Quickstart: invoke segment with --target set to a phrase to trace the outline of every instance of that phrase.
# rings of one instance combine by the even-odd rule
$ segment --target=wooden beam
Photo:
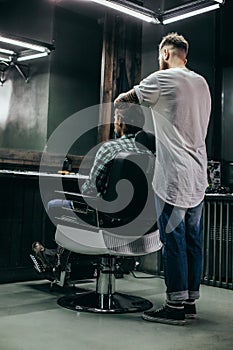
[[[128,18],[113,15],[112,13],[106,12],[104,23],[103,36],[102,64],[101,73],[100,113],[99,122],[100,124],[98,132],[98,142],[109,140],[111,129],[112,117],[114,112],[112,103],[119,93],[124,91],[120,91],[125,88],[125,91],[130,88],[135,84],[139,83],[141,76],[141,55],[142,33],[142,23]]]
[[[114,67],[115,29],[115,16],[106,12],[105,16],[103,34],[103,40],[102,59],[101,66],[100,99],[100,115],[99,120],[100,124],[104,124],[99,126],[98,139],[99,142],[109,140],[111,118],[112,110],[110,102],[113,102],[113,91],[114,71]]]

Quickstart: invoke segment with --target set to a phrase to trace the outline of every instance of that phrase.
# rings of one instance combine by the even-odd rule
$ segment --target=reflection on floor
[[[66,350],[117,350],[121,349],[148,350],[198,350],[220,350],[233,349],[233,291],[202,285],[201,290],[201,299],[197,302],[198,318],[189,322],[183,327],[152,323],[141,320],[141,313],[133,313],[116,315],[106,314],[97,314],[82,312],[78,313],[58,306],[56,300],[68,291],[57,288],[50,292],[48,281],[33,281],[0,285],[0,350],[7,350]],[[162,278],[144,278],[137,279],[127,274],[124,278],[116,281],[118,291],[144,297],[152,301],[158,308],[164,301],[164,282]],[[77,292],[95,289],[94,281],[84,281],[75,286]],[[138,277],[150,277],[142,273]]]

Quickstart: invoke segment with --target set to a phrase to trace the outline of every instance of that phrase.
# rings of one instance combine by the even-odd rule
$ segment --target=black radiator
[[[206,196],[203,217],[203,271],[202,282],[206,284],[233,289],[233,242],[232,238],[233,224],[233,195],[215,195],[211,194]]]

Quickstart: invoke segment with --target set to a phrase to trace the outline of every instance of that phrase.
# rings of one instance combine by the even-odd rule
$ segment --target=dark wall
[[[6,73],[6,81],[0,89],[0,148],[20,149],[40,151],[44,149],[47,139],[60,123],[72,114],[82,109],[99,103],[99,92],[101,64],[102,34],[102,28],[98,25],[96,20],[87,18],[71,11],[67,11],[56,5],[56,1],[44,0],[24,0],[20,1],[8,0],[0,0],[0,33],[7,33],[48,43],[54,43],[56,49],[47,57],[27,62],[21,67],[26,75],[29,68],[29,80],[27,84],[15,67],[11,67]],[[74,153],[81,154],[85,151],[85,145],[95,145],[97,138],[96,131],[94,130],[86,135],[86,141],[82,140],[72,148]]]
[[[231,66],[223,68],[223,77],[222,92],[223,90],[222,99],[223,106],[222,115],[222,155],[224,160],[233,162],[233,65]]]
[[[221,117],[216,129],[218,129],[220,133],[220,147],[222,167],[222,181],[223,185],[229,188],[232,193],[233,191],[233,115],[233,43],[230,32],[231,31],[233,14],[233,1],[228,0],[225,5],[219,16],[219,21],[218,50],[216,53],[216,59],[218,70],[217,69],[218,81],[216,88],[219,97],[218,108],[218,112]]]
[[[52,38],[53,22],[53,16],[54,2],[46,0],[22,0],[18,1],[12,0],[1,0],[0,5],[0,32],[9,32],[7,33],[23,36],[27,38],[33,39],[45,42],[51,42]]]
[[[50,58],[46,57],[32,62],[29,64],[24,63],[20,67],[25,75],[29,75],[29,82],[25,84],[25,81],[13,65],[5,73],[6,82],[0,88],[0,147],[4,148],[41,150],[45,146],[47,131],[47,122],[48,104],[49,82]],[[6,33],[45,42],[51,43],[52,39],[53,13],[53,8],[52,3],[44,0],[30,0],[15,1],[9,0],[0,2],[0,33]]]
[[[220,28],[219,33],[219,48],[217,57],[216,57],[218,65],[219,83],[220,88],[219,95],[221,92],[221,98],[219,106],[219,114],[222,115],[220,128],[222,132],[221,135],[222,144],[221,151],[221,158],[225,161],[229,161],[233,162],[233,93],[233,41],[230,32],[232,27],[233,9],[233,1],[228,0],[219,17]]]
[[[99,104],[102,43],[102,27],[94,20],[66,10],[58,6],[55,11],[54,22],[54,39],[56,48],[52,57],[51,66],[50,82],[49,105],[48,138],[59,124],[73,114],[87,107]],[[85,135],[85,142],[81,140],[73,148],[72,153],[82,154],[86,151],[86,146],[96,145],[97,137],[95,130]],[[98,120],[96,120],[96,125],[98,124]]]

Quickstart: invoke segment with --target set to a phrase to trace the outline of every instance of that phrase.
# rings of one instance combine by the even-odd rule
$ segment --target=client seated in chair
[[[114,131],[116,139],[105,142],[99,149],[95,157],[93,165],[90,171],[89,178],[84,183],[81,188],[81,194],[86,195],[99,196],[103,197],[106,192],[109,179],[109,168],[111,165],[111,161],[121,152],[131,152],[143,154],[155,154],[155,144],[154,135],[148,132],[143,134],[142,129],[145,122],[145,117],[141,106],[137,105],[131,105],[129,108],[122,111],[118,109],[115,110],[114,121]],[[59,210],[65,207],[69,209],[74,209],[74,203],[70,200],[53,199],[48,204],[48,210],[52,217],[59,216]],[[138,136],[138,140],[136,142],[136,135]]]
[[[155,150],[154,134],[143,133],[142,131],[145,121],[144,113],[141,106],[133,105],[126,109],[125,109],[123,115],[120,110],[116,109],[114,117],[114,125],[115,139],[104,143],[99,149],[95,157],[93,165],[90,172],[89,177],[83,185],[81,189],[82,194],[86,195],[99,196],[103,197],[105,195],[109,177],[109,170],[111,163],[115,156],[121,152],[131,152],[143,154],[152,154]],[[32,247],[33,255],[30,256],[34,264],[35,269],[39,272],[43,268],[57,271],[57,251],[61,252],[61,247],[58,246],[57,249],[49,249],[40,243],[38,242],[34,242]],[[69,200],[53,199],[48,204],[48,212],[50,217],[54,218],[63,216],[64,208],[72,210],[79,209],[79,214],[77,215],[83,219],[88,221],[94,225],[96,224],[95,218],[93,219],[92,212],[89,216],[80,214],[80,206],[84,204],[76,201]],[[122,270],[120,265],[125,265],[125,260],[122,264],[118,263],[118,272],[116,272],[116,276],[121,277],[127,269]],[[36,267],[39,263],[38,258],[42,264],[41,268]],[[66,252],[61,255],[62,260],[67,254]],[[58,269],[65,270],[65,265]],[[137,143],[135,137],[137,135],[138,141]],[[143,143],[146,147],[142,147]],[[59,284],[59,277],[57,276]]]
[[[76,253],[99,256],[99,262],[97,266],[97,276],[96,291],[79,295],[66,296],[58,300],[59,304],[70,309],[97,312],[114,313],[139,311],[150,308],[153,304],[142,298],[130,296],[115,292],[115,282],[116,262],[119,257],[133,257],[148,254],[161,248],[158,231],[155,225],[156,217],[154,210],[154,200],[151,185],[155,160],[154,155],[155,141],[153,137],[150,150],[147,148],[150,135],[141,131],[144,121],[144,115],[140,106],[134,105],[122,114],[118,109],[115,114],[115,132],[121,138],[104,143],[97,153],[89,178],[82,188],[84,194],[67,194],[68,200],[58,200],[50,201],[48,205],[50,215],[56,217],[57,228],[55,238],[56,242],[66,249]],[[85,215],[87,222],[90,217],[89,213],[95,214],[95,218],[89,223],[85,224]],[[122,180],[126,180],[121,187],[119,194],[117,187]],[[119,197],[122,198],[125,206],[119,205]],[[139,144],[136,140],[143,141],[146,146]],[[130,197],[130,201],[125,203],[127,198]],[[132,186],[132,192],[129,182]]]
[[[149,132],[143,132],[142,128],[143,128],[145,122],[145,118],[143,110],[140,105],[129,105],[131,106],[123,111],[117,109],[115,110],[114,121],[114,127],[115,139],[106,142],[101,146],[96,154],[89,176],[88,180],[85,181],[81,188],[82,195],[99,196],[105,198],[106,191],[109,181],[109,171],[112,161],[115,159],[116,155],[122,152],[154,155],[155,151],[155,139],[153,134]],[[48,204],[48,212],[55,222],[54,218],[63,216],[64,208],[72,210],[78,209],[77,217],[82,219],[93,225],[96,225],[95,211],[94,213],[90,211],[89,215],[82,215],[81,210],[83,206],[82,201],[71,200],[67,199],[53,199]],[[123,272],[119,266],[118,278],[119,277],[123,276]],[[112,223],[108,222],[111,226],[116,224],[116,219],[115,221],[110,217]],[[109,218],[105,215],[105,221]],[[109,198],[106,200],[113,200]]]

